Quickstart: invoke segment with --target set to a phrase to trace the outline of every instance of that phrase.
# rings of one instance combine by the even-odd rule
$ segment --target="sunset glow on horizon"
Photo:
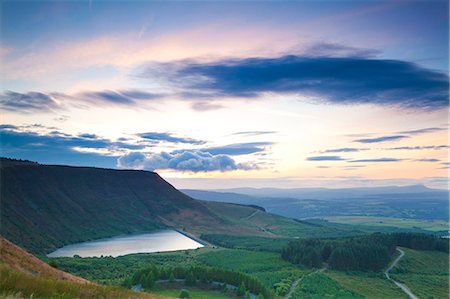
[[[215,189],[241,187],[324,187],[331,188],[423,184],[432,188],[447,188],[448,165],[449,33],[449,1],[345,1],[240,2],[80,1],[2,1],[2,7],[0,123],[1,156],[36,161],[40,163],[155,171],[178,188]]]

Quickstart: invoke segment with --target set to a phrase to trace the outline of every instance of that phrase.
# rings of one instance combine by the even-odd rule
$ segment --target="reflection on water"
[[[115,257],[135,253],[142,253],[159,252],[180,250],[193,249],[203,247],[203,245],[184,235],[174,230],[164,230],[151,233],[127,236],[114,237],[99,240],[80,243],[65,246],[49,254],[48,257],[71,257],[75,255],[82,257],[90,257],[111,256]]]

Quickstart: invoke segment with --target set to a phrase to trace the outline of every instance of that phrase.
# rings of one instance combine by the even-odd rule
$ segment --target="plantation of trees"
[[[247,292],[255,294],[264,298],[273,298],[274,296],[273,292],[269,289],[260,281],[258,279],[244,273],[216,268],[199,266],[189,267],[164,267],[151,265],[146,268],[136,272],[133,276],[125,280],[123,284],[126,287],[131,287],[132,285],[141,284],[143,288],[150,289],[154,287],[155,283],[159,280],[167,280],[172,283],[175,279],[180,279],[184,280],[186,285],[193,286],[197,284],[197,282],[206,283],[212,283],[212,282],[232,285],[237,287],[238,295],[243,295]]]
[[[449,252],[448,241],[432,235],[413,233],[401,233],[385,234],[377,233],[375,234],[348,238],[334,239],[311,239],[291,241],[282,251],[282,258],[295,264],[299,264],[303,266],[317,268],[321,267],[323,263],[327,263],[330,268],[338,270],[379,271],[388,265],[397,245],[413,249],[426,250],[436,250],[445,252]]]

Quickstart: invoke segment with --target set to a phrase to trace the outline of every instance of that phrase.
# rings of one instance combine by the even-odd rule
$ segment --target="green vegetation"
[[[79,242],[125,234],[148,232],[163,227],[172,227],[186,230],[195,235],[225,235],[268,238],[274,238],[272,245],[293,237],[307,238],[316,236],[333,237],[354,234],[331,227],[310,224],[267,213],[259,208],[233,204],[205,202],[195,200],[178,191],[155,173],[146,171],[117,170],[82,167],[56,166],[2,159],[0,164],[2,208],[0,214],[3,235],[14,243],[36,254],[46,254],[65,245]],[[271,250],[279,250],[280,245],[270,246],[270,241],[265,239],[254,239],[244,244],[244,248],[260,250],[271,247]],[[239,240],[225,242],[235,242],[229,246],[234,248]]]
[[[360,294],[349,290],[345,288],[335,281],[322,273],[318,271],[305,276],[297,287],[294,292],[290,298],[295,299],[312,299],[335,298],[350,298],[354,299],[363,298]]]
[[[212,232],[203,233],[203,236],[217,242],[215,244],[230,248],[243,248],[253,250],[268,250],[272,251],[279,250],[279,245],[273,245],[281,242],[285,242],[289,239],[306,238],[313,238],[318,236],[327,237],[342,237],[363,234],[363,232],[348,228],[344,230],[330,226],[324,226],[267,213],[261,210],[248,206],[205,201],[203,204],[220,218],[228,225],[239,227],[241,231],[230,231],[224,234],[217,230]],[[253,234],[245,234],[250,229],[252,229]],[[243,235],[250,239],[241,243],[244,240]]]
[[[202,248],[183,252],[158,253],[146,254],[137,254],[117,257],[89,258],[44,258],[48,262],[52,261],[58,268],[93,281],[100,283],[119,285],[127,278],[132,276],[137,271],[144,269],[150,265],[154,265],[160,267],[182,267],[186,268],[198,266],[204,266],[230,270],[246,273],[256,278],[262,282],[264,286],[271,289],[275,292],[281,287],[277,283],[283,282],[287,279],[295,280],[310,270],[302,270],[281,259],[279,253],[223,249]]]
[[[44,278],[24,273],[14,270],[3,264],[0,264],[0,297],[25,298],[154,298],[148,294],[136,293],[119,287],[103,286],[92,284],[82,284],[69,281],[64,281],[48,278]]]
[[[204,290],[196,288],[191,288],[187,290],[183,289],[182,290],[178,289],[162,289],[153,291],[153,293],[159,295],[170,298],[179,298],[202,299],[228,299],[232,297],[222,293],[218,291],[214,291]]]
[[[392,227],[410,229],[419,229],[427,231],[434,232],[447,231],[448,227],[448,222],[443,219],[422,219],[400,218],[381,217],[369,216],[333,216],[329,217],[322,217],[329,221],[334,223],[338,223],[354,225],[360,225],[376,227]]]
[[[282,258],[295,264],[300,264],[307,267],[320,268],[324,262],[329,264],[330,268],[338,270],[379,271],[387,266],[394,252],[396,246],[403,246],[418,249],[428,249],[448,252],[448,241],[432,235],[408,233],[396,233],[392,234],[378,234],[338,239],[312,239],[292,241],[282,251]]]
[[[261,272],[270,272],[292,266],[287,262],[282,260],[278,254],[269,252],[255,252],[243,250],[224,250],[208,251],[203,254],[198,256],[198,261],[202,264],[215,267],[250,273]]]
[[[216,225],[222,222],[197,201],[191,199],[171,186],[155,173],[144,171],[120,171],[107,169],[42,165],[34,163],[13,163],[3,160],[1,166],[2,234],[8,239],[34,253],[48,253],[57,248],[67,244],[123,234],[148,231],[165,226],[160,217],[175,213],[194,211],[199,218]]]
[[[200,238],[209,242],[213,244],[228,248],[237,249],[243,249],[261,251],[281,252],[282,248],[286,246],[290,240],[294,240],[291,238],[273,238],[254,236],[237,236],[218,234],[202,234]]]
[[[184,280],[184,283],[188,286],[194,286],[199,283],[206,284],[210,284],[217,283],[231,285],[237,287],[236,294],[239,296],[243,296],[247,291],[254,294],[260,294],[265,298],[272,298],[274,293],[256,278],[247,274],[241,272],[228,270],[220,268],[216,268],[200,266],[188,267],[159,267],[152,265],[144,269],[138,271],[124,281],[123,285],[129,288],[133,285],[141,284],[146,289],[153,289],[156,281],[162,280],[167,281],[172,274],[177,279]]]
[[[423,251],[401,248],[405,251],[405,255],[391,272],[392,278],[407,285],[414,294],[421,298],[440,298],[444,299],[449,298],[449,257],[447,253],[435,251]]]
[[[393,278],[404,283],[420,297],[448,298],[448,241],[430,235],[401,233],[363,235],[367,232],[429,229],[437,232],[441,228],[434,222],[427,226],[424,221],[379,219],[378,225],[360,217],[357,226],[323,221],[305,222],[270,214],[257,207],[194,200],[179,192],[154,173],[142,171],[122,171],[77,167],[47,166],[29,162],[9,161],[1,164],[2,232],[14,241],[36,253],[44,254],[64,244],[121,234],[147,231],[162,227],[173,227],[185,230],[223,248],[211,246],[194,250],[148,254],[136,254],[118,257],[86,258],[49,258],[41,256],[51,267],[36,259],[28,259],[10,253],[21,251],[5,241],[1,252],[4,263],[0,264],[0,294],[18,297],[88,297],[146,297],[148,293],[134,293],[117,286],[139,284],[146,290],[173,297],[208,298],[248,297],[252,293],[267,298],[286,295],[295,281],[302,279],[292,298],[361,298],[405,298],[401,290],[383,277],[381,271],[391,259],[396,246],[437,251],[430,252],[405,249],[406,255],[392,272]],[[100,284],[115,285],[110,287],[87,283],[82,279],[57,270],[63,270]],[[226,283],[236,286],[236,290],[227,290]],[[57,279],[62,274],[66,280]],[[321,269],[325,264],[330,270]]]
[[[386,299],[398,299],[402,298],[407,299],[409,298],[401,289],[391,282],[387,280],[382,272],[346,272],[327,270],[325,274],[347,289],[359,294],[368,299],[377,299],[381,298]]]

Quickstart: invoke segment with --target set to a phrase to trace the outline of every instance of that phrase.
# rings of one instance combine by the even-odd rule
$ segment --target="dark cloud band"
[[[433,110],[448,107],[449,85],[448,78],[446,74],[424,68],[414,63],[397,60],[376,59],[352,57],[303,57],[292,55],[273,58],[255,58],[222,60],[211,63],[203,63],[188,61],[148,66],[141,76],[152,77],[155,73],[155,69],[169,69],[168,79],[182,85],[189,91],[197,90],[203,92],[208,91],[216,96],[239,97],[255,97],[264,92],[285,93],[297,93],[315,99],[319,102],[325,102],[339,104],[373,104],[395,106],[412,109]]]

